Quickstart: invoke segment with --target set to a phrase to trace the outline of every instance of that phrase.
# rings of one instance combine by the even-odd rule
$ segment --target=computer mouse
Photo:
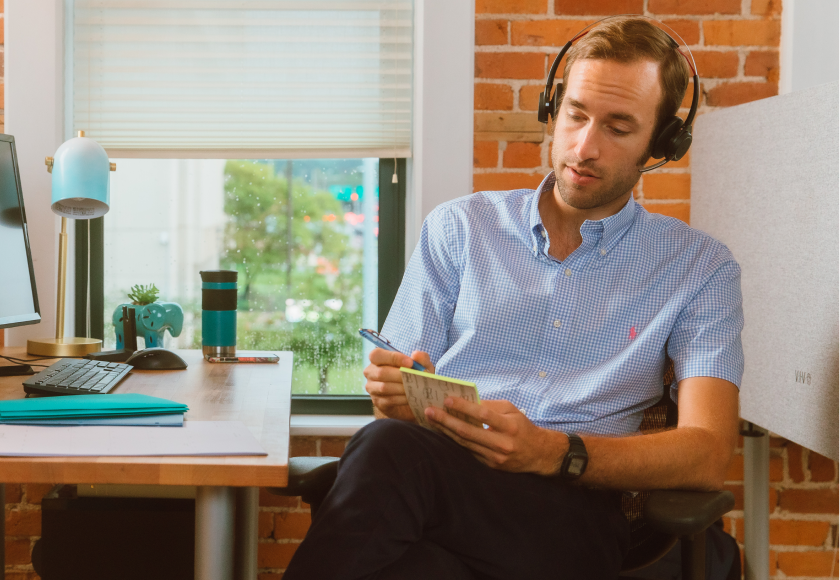
[[[162,348],[149,348],[134,352],[124,363],[131,365],[140,370],[179,370],[187,368],[187,364],[182,358],[172,351]]]

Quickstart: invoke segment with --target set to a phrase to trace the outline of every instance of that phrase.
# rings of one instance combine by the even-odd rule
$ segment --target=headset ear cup
[[[665,158],[669,160],[673,158],[675,151],[675,146],[674,139],[678,136],[683,125],[683,120],[678,117],[674,116],[664,127],[655,141],[650,155],[655,159]]]
[[[563,82],[559,81],[556,85],[553,97],[551,112],[552,120],[556,121],[557,113],[559,109],[563,96]]]

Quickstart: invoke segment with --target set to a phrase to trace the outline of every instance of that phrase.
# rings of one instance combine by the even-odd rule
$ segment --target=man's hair
[[[567,54],[563,77],[564,93],[568,85],[568,79],[571,68],[576,61],[583,59],[601,59],[627,63],[642,60],[650,60],[658,64],[662,96],[657,111],[657,119],[652,139],[656,139],[666,124],[677,112],[687,89],[690,73],[685,59],[678,51],[678,45],[669,35],[651,23],[648,19],[630,16],[613,18],[606,20],[592,29],[572,46]]]

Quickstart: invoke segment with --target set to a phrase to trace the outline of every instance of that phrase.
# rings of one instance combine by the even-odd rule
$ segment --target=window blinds
[[[405,157],[411,154],[413,0],[75,0],[73,8],[71,76],[73,130],[83,129],[114,157]]]

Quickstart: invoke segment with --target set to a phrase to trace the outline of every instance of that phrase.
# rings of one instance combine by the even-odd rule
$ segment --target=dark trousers
[[[284,580],[400,580],[461,579],[468,580],[616,579],[629,542],[629,527],[621,511],[618,494],[569,485],[533,474],[513,474],[489,468],[449,438],[413,424],[389,419],[375,421],[358,432],[350,441],[341,460],[335,485],[321,506],[306,537],[284,574]]]

